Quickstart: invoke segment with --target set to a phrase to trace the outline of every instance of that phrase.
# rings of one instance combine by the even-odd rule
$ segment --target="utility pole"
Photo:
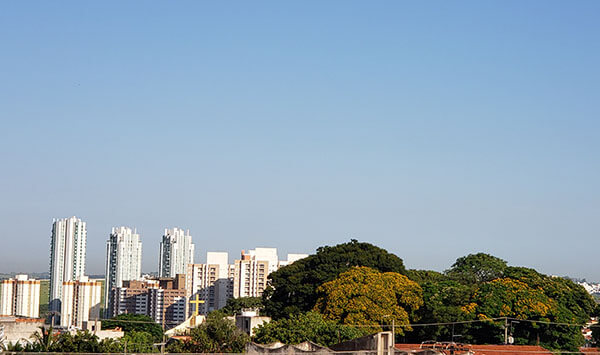
[[[166,328],[166,311],[164,295],[163,293],[162,310],[162,321],[163,335],[161,347],[161,354],[164,354],[166,338],[165,334]]]
[[[504,332],[504,344],[507,345],[508,343],[508,319],[509,318],[505,317]]]

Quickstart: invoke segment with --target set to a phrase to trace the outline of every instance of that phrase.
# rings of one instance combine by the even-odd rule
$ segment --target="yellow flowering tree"
[[[404,330],[410,330],[409,323],[409,316],[423,304],[422,289],[416,282],[409,280],[406,276],[392,272],[383,273],[368,267],[354,267],[341,274],[337,278],[318,287],[317,292],[318,297],[314,310],[322,314],[327,318],[343,324],[365,326],[373,326],[373,330],[381,329],[381,323],[390,324],[394,319],[398,334],[404,334]]]

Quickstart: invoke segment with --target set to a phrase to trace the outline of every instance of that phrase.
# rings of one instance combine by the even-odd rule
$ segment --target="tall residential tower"
[[[110,309],[109,301],[111,289],[115,287],[122,287],[122,281],[139,280],[141,276],[142,245],[139,234],[130,228],[121,226],[123,227],[113,228],[107,242],[107,246],[105,290],[105,309]]]
[[[53,221],[51,240],[50,271],[49,310],[59,312],[61,309],[61,300],[63,289],[63,282],[78,280],[84,276],[85,270],[86,246],[86,240],[87,236],[86,223],[76,217],[69,217],[71,218],[57,219]]]
[[[177,274],[186,274],[188,264],[193,264],[194,258],[194,246],[189,230],[186,233],[184,230],[177,228],[167,229],[166,228],[160,244],[159,267],[159,277],[176,277]]]

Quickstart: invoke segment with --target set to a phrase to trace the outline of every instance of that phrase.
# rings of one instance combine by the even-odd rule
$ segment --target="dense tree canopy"
[[[578,324],[585,324],[594,312],[596,306],[593,299],[582,287],[567,279],[547,276],[528,268],[507,266],[505,261],[490,255],[479,253],[460,258],[444,275],[432,271],[412,270],[408,272],[409,277],[419,283],[423,289],[424,304],[414,315],[414,320],[423,323],[439,323],[469,320],[480,320],[501,317],[515,318],[508,321],[508,326],[517,344],[540,344],[550,349],[576,350],[585,343]],[[429,340],[447,341],[456,340],[471,343],[500,343],[504,341],[504,319],[500,320],[462,324],[432,326],[417,328],[406,336],[407,341],[417,342]],[[569,323],[574,325],[564,325],[551,323]],[[455,333],[459,338],[452,338]]]
[[[505,260],[483,253],[478,253],[476,254],[470,254],[467,256],[458,258],[449,270],[446,271],[446,274],[453,279],[470,284],[491,281],[495,279],[503,277],[507,264]]]
[[[421,287],[415,282],[400,274],[391,272],[382,273],[374,269],[366,267],[354,267],[340,275],[335,279],[320,286],[317,290],[318,299],[314,308],[328,319],[337,321],[344,324],[365,326],[366,325],[374,325],[373,331],[381,331],[380,325],[384,322],[389,323],[395,320],[398,333],[403,334],[403,325],[409,325],[409,314],[418,309],[423,303]]]
[[[279,341],[286,344],[297,344],[306,341],[310,341],[324,346],[328,346],[359,337],[369,333],[363,329],[345,325],[342,325],[335,321],[327,320],[320,314],[316,312],[310,312],[306,313],[298,314],[292,316],[260,325],[255,332],[254,341],[263,344],[267,344]]]
[[[413,321],[420,323],[446,323],[469,320],[471,318],[463,311],[463,307],[469,302],[470,298],[474,291],[474,287],[470,285],[466,285],[450,279],[435,276],[434,278],[421,278],[420,286],[422,287],[424,304],[414,314]],[[449,325],[435,325],[437,326],[418,327],[414,328],[413,332],[408,333],[404,339],[408,342],[419,343],[426,340],[432,340],[447,341],[458,340],[463,341],[465,339],[453,338],[453,335],[460,335],[463,328],[462,325],[453,326]]]
[[[211,312],[208,316],[205,322],[190,331],[191,341],[180,343],[174,343],[166,349],[170,352],[214,353],[240,353],[244,352],[245,346],[250,339],[248,335],[236,327],[232,320],[223,317],[223,312]]]
[[[335,279],[338,275],[354,266],[367,266],[383,272],[394,272],[402,274],[406,273],[402,259],[384,250],[373,245],[352,240],[351,242],[337,245],[332,247],[327,246],[317,249],[317,253],[281,268],[270,275],[270,287],[263,293],[263,301],[266,313],[275,318],[285,317],[291,314],[309,312],[315,305],[317,300],[316,289],[324,283]]]

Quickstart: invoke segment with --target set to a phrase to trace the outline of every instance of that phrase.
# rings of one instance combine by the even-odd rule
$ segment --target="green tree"
[[[267,344],[279,341],[286,344],[297,344],[306,341],[310,341],[324,346],[328,346],[359,337],[367,334],[369,332],[364,329],[354,327],[340,324],[337,321],[327,320],[320,314],[316,312],[308,312],[294,315],[257,326],[253,340],[258,343]]]
[[[568,279],[543,275],[532,269],[521,267],[508,267],[505,271],[506,276],[526,283],[529,287],[542,290],[546,296],[550,298],[556,303],[556,307],[553,311],[552,321],[558,323],[584,324],[595,314],[596,304],[594,300],[583,287]],[[540,337],[542,342],[550,349],[576,350],[586,342],[578,326],[543,324],[536,324],[531,336]],[[530,329],[520,324],[516,329]]]
[[[532,287],[520,280],[508,278],[503,278],[481,284],[472,298],[472,302],[464,307],[465,313],[476,319],[483,320],[500,317],[515,318],[517,323],[511,323],[511,330],[516,344],[540,344],[548,349],[576,351],[584,342],[580,327],[576,327],[551,323],[560,323],[569,322],[565,317],[569,311],[557,301],[547,295],[545,290],[539,287]],[[487,343],[497,343],[503,341],[504,331],[504,320],[471,324],[467,332],[467,339],[472,342]]]
[[[244,309],[263,309],[262,297],[241,297],[239,298],[231,298],[227,300],[226,306],[221,309],[222,312],[227,315],[233,315],[238,314]]]
[[[337,321],[343,324],[373,325],[375,332],[384,320],[387,324],[393,320],[400,326],[396,328],[398,334],[404,334],[404,330],[410,330],[410,327],[401,327],[410,324],[409,315],[420,307],[423,303],[421,287],[415,282],[400,274],[391,272],[382,273],[374,269],[366,267],[355,267],[343,273],[337,278],[320,286],[317,290],[318,299],[314,309],[322,314],[328,319]]]
[[[102,339],[99,343],[99,352],[102,353],[120,353],[124,351],[123,346],[123,344],[119,341],[121,340],[117,340],[110,338],[104,338],[106,339]]]
[[[130,330],[122,337],[120,341],[123,348],[132,353],[147,353],[158,352],[158,348],[154,346],[155,338],[153,334],[143,331]]]
[[[276,319],[297,313],[304,313],[312,310],[317,300],[316,288],[324,283],[335,279],[341,273],[355,266],[367,266],[383,272],[394,272],[402,274],[406,273],[402,259],[384,250],[373,245],[352,240],[351,242],[337,245],[332,247],[326,246],[318,248],[316,254],[297,261],[270,274],[270,285],[263,294],[263,302],[265,306],[265,312]]]
[[[87,331],[78,331],[76,334],[72,335],[68,332],[62,333],[57,337],[55,342],[50,346],[49,351],[54,352],[91,353],[95,353],[99,352],[99,346],[98,337],[86,330]]]
[[[32,344],[33,348],[37,351],[44,352],[49,352],[56,338],[53,331],[52,326],[47,329],[43,327],[39,327],[39,330],[32,334],[31,338],[32,340]]]
[[[163,333],[162,327],[151,318],[145,315],[127,314],[122,314],[108,320],[102,321],[102,329],[114,329],[115,327],[119,327],[126,333],[133,331],[140,332],[150,333],[156,343],[162,341]]]
[[[483,253],[478,253],[458,258],[449,270],[446,271],[446,275],[458,281],[469,284],[486,282],[503,277],[507,264],[505,260]]]
[[[419,284],[423,290],[423,296],[424,304],[414,313],[414,321],[418,323],[446,323],[458,321],[470,320],[471,318],[463,311],[463,307],[469,303],[471,297],[474,292],[474,287],[470,285],[466,285],[453,280],[446,280],[436,281],[434,278]],[[420,343],[428,340],[445,341],[464,341],[458,337],[453,339],[453,335],[461,334],[464,329],[464,325],[459,324],[455,325],[444,325],[421,327],[416,327],[406,335],[405,342]]]
[[[433,283],[438,282],[444,281],[449,279],[449,277],[440,272],[429,270],[420,270],[410,269],[406,271],[406,275],[409,279],[414,281],[420,284],[420,285],[429,282]]]
[[[244,351],[246,345],[250,339],[248,335],[237,328],[231,320],[224,318],[222,312],[211,312],[208,316],[205,322],[190,331],[191,341],[185,342],[179,344],[175,343],[169,346],[168,350],[180,351],[199,353],[240,353]]]

